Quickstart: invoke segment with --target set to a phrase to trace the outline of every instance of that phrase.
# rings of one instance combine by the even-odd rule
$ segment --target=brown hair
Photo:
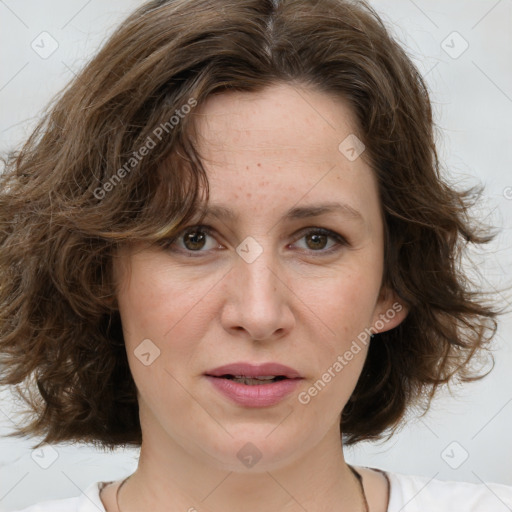
[[[183,114],[215,92],[234,90],[251,92],[281,82],[313,88],[350,101],[368,157],[378,180],[385,223],[385,269],[382,284],[394,289],[411,311],[399,326],[374,338],[356,388],[341,416],[346,444],[379,437],[399,426],[407,407],[422,405],[426,410],[436,389],[457,374],[463,381],[479,377],[469,361],[486,347],[496,330],[497,310],[472,288],[459,263],[469,243],[483,244],[495,236],[475,224],[468,212],[482,189],[458,191],[443,181],[434,142],[432,112],[426,85],[403,49],[390,36],[376,12],[365,3],[340,0],[179,0],[147,2],[118,28],[95,57],[57,97],[22,149],[4,158],[0,197],[0,384],[14,385],[28,406],[29,419],[11,435],[43,435],[43,442],[82,441],[109,447],[142,443],[135,386],[128,366],[113,282],[114,257],[121,244],[142,241],[159,243],[175,234],[192,217],[199,205],[201,187],[208,192],[208,181],[193,139],[193,116]]]

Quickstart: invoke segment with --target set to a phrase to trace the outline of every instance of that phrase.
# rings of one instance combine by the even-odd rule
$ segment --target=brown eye
[[[188,228],[187,228],[172,238],[161,242],[161,247],[172,252],[180,252],[189,255],[206,255],[210,250],[214,249],[221,248],[220,244],[216,240],[213,235],[211,229],[207,226],[193,226]]]
[[[183,243],[186,249],[193,251],[201,250],[204,247],[207,235],[203,231],[197,230],[193,230],[195,231],[190,231],[184,234],[183,239]]]
[[[307,241],[306,243],[309,248],[313,250],[323,249],[326,247],[329,237],[323,234],[313,233],[315,234],[309,234],[305,237]]]
[[[302,232],[302,237],[293,245],[297,245],[302,250],[319,253],[319,255],[331,253],[341,249],[344,246],[349,246],[349,242],[341,235],[333,231],[323,228],[311,228]],[[300,244],[302,241],[305,243]]]

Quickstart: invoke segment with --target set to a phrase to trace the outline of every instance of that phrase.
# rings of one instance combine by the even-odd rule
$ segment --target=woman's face
[[[123,250],[116,265],[119,305],[130,367],[138,389],[144,442],[175,449],[223,469],[243,471],[256,463],[262,471],[288,464],[322,442],[339,442],[339,421],[342,410],[357,383],[367,351],[368,333],[394,328],[406,314],[394,295],[380,289],[383,272],[383,225],[376,182],[369,166],[358,155],[362,148],[354,137],[355,125],[350,109],[340,100],[322,93],[278,84],[257,93],[229,92],[210,97],[196,112],[200,148],[210,185],[209,213],[199,228],[191,225],[166,247]],[[236,382],[226,374],[259,377],[278,375],[289,377],[274,383]],[[253,368],[264,363],[276,363],[289,368]],[[224,369],[220,367],[237,363],[254,366]]]

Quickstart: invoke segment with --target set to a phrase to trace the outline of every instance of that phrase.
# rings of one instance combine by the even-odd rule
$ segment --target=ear
[[[404,301],[400,299],[395,291],[383,286],[381,290],[374,312],[372,321],[371,330],[374,334],[384,332],[392,329],[400,324],[406,317],[410,309],[406,306]]]

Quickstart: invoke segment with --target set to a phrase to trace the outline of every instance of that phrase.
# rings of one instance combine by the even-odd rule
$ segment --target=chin
[[[210,456],[211,463],[220,469],[237,473],[257,473],[276,470],[293,463],[303,450],[307,449],[306,439],[302,439],[288,429],[282,428],[281,432],[277,433],[276,425],[262,424],[258,425],[238,424],[235,429],[228,429],[229,435],[223,430],[221,435],[204,437],[199,441],[201,452]],[[206,440],[211,442],[205,447]]]

